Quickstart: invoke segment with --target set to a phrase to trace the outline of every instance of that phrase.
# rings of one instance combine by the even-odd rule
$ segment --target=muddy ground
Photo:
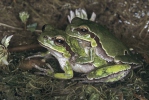
[[[119,100],[124,100],[121,98],[125,98],[127,100],[145,100],[149,99],[148,92],[148,76],[149,70],[148,66],[149,60],[149,13],[149,1],[141,0],[143,1],[137,0],[101,0],[52,0],[0,0],[0,40],[5,36],[14,35],[10,42],[8,49],[10,53],[10,58],[11,62],[9,66],[1,69],[0,80],[0,99],[15,100],[42,100],[40,99],[49,100],[65,100],[76,99],[85,100],[96,98],[95,100],[99,97],[100,99],[105,100]],[[37,37],[41,32],[42,26],[46,24],[50,24],[59,29],[64,30],[68,24],[67,16],[70,10],[74,10],[78,8],[84,8],[87,12],[89,17],[94,11],[97,15],[96,21],[100,24],[104,26],[114,34],[118,38],[130,48],[134,49],[136,53],[140,54],[142,61],[144,61],[144,66],[134,71],[133,75],[131,75],[124,81],[116,83],[104,84],[105,83],[93,84],[84,84],[77,81],[67,80],[58,80],[45,76],[35,75],[30,67],[30,63],[35,62],[39,62],[39,59],[36,59],[30,62],[29,61],[25,62],[21,61],[26,57],[35,53],[43,51],[43,48],[38,44]],[[23,11],[27,11],[30,16],[26,24],[22,23],[19,17],[19,13]],[[34,23],[37,23],[36,31],[32,32],[28,30],[26,30],[26,26]],[[22,66],[25,70],[20,69],[18,66]],[[22,64],[20,65],[20,61],[24,62]],[[29,66],[29,68],[25,67]]]

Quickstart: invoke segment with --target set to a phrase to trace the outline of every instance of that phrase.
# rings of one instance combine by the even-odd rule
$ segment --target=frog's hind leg
[[[90,72],[89,74],[88,72],[87,78],[90,80],[97,80],[99,82],[112,82],[120,80],[126,76],[130,71],[131,70],[131,66],[127,64],[117,64],[119,65],[114,65],[106,66],[102,68],[99,68]]]

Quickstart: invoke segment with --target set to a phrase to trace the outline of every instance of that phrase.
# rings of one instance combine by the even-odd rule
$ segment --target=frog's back
[[[80,25],[85,25],[89,27],[91,34],[93,34],[98,37],[98,40],[96,40],[97,44],[101,43],[100,44],[102,47],[106,52],[107,54],[108,52],[108,55],[113,57],[117,55],[131,54],[128,48],[117,38],[105,28],[102,26],[96,23],[91,21],[81,19],[83,20],[81,22],[80,20]]]
[[[86,33],[89,34],[90,34],[90,38],[92,38],[96,41],[97,45],[100,49],[103,49],[107,55],[108,56],[114,58],[114,60],[118,60],[123,61],[124,59],[124,62],[130,62],[130,63],[132,62],[136,63],[141,62],[135,58],[137,57],[133,57],[133,56],[130,50],[117,38],[105,28],[102,26],[96,23],[91,21],[78,18],[74,18],[71,24],[71,26],[78,27],[83,26],[87,27],[89,32]],[[101,53],[100,51],[99,53]]]

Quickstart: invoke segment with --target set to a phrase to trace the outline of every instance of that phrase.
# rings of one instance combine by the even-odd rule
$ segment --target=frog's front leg
[[[86,53],[87,53],[87,57],[84,57],[80,56],[82,57],[77,57],[76,59],[76,63],[83,64],[88,63],[92,63],[94,61],[95,55],[94,48],[90,48]]]
[[[91,63],[94,61],[95,52],[94,49],[96,48],[92,48],[89,46],[87,46],[91,44],[85,41],[75,39],[77,38],[72,37],[68,37],[67,40],[67,41],[71,48],[73,52],[74,52],[79,56],[76,56],[76,58],[75,62],[80,64]]]
[[[37,74],[47,75],[58,79],[71,79],[73,76],[73,71],[70,64],[66,62],[67,63],[64,67],[64,73],[54,73],[54,70],[53,69],[48,63],[46,64],[49,69],[45,69],[40,67],[36,65],[34,65],[34,69],[35,68],[43,72],[38,72]]]
[[[129,72],[131,70],[131,66],[127,64],[119,64],[117,65],[113,65],[107,66],[100,68],[97,69],[92,71],[91,72],[87,74],[87,78],[90,80],[94,80],[93,79],[100,81],[98,82],[112,82],[120,80],[126,76]]]
[[[54,71],[52,67],[47,63],[45,64],[47,65],[49,69],[42,68],[35,64],[33,64],[34,68],[35,68],[41,71],[42,72],[35,72],[36,74],[45,75],[49,75],[50,72],[51,74],[55,72]]]
[[[52,56],[49,51],[45,51],[47,52],[39,52],[33,55],[26,58],[26,59],[30,59],[38,57],[41,57],[46,59],[47,58],[52,58]]]

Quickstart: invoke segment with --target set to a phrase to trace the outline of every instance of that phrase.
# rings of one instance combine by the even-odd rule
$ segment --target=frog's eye
[[[65,39],[64,38],[59,36],[60,37],[55,37],[54,42],[57,46],[58,45],[63,46],[65,43]]]
[[[80,28],[81,32],[88,32],[88,30],[84,28],[82,28],[81,30]]]
[[[84,26],[80,26],[79,29],[79,31],[83,33],[88,32],[88,28]]]

